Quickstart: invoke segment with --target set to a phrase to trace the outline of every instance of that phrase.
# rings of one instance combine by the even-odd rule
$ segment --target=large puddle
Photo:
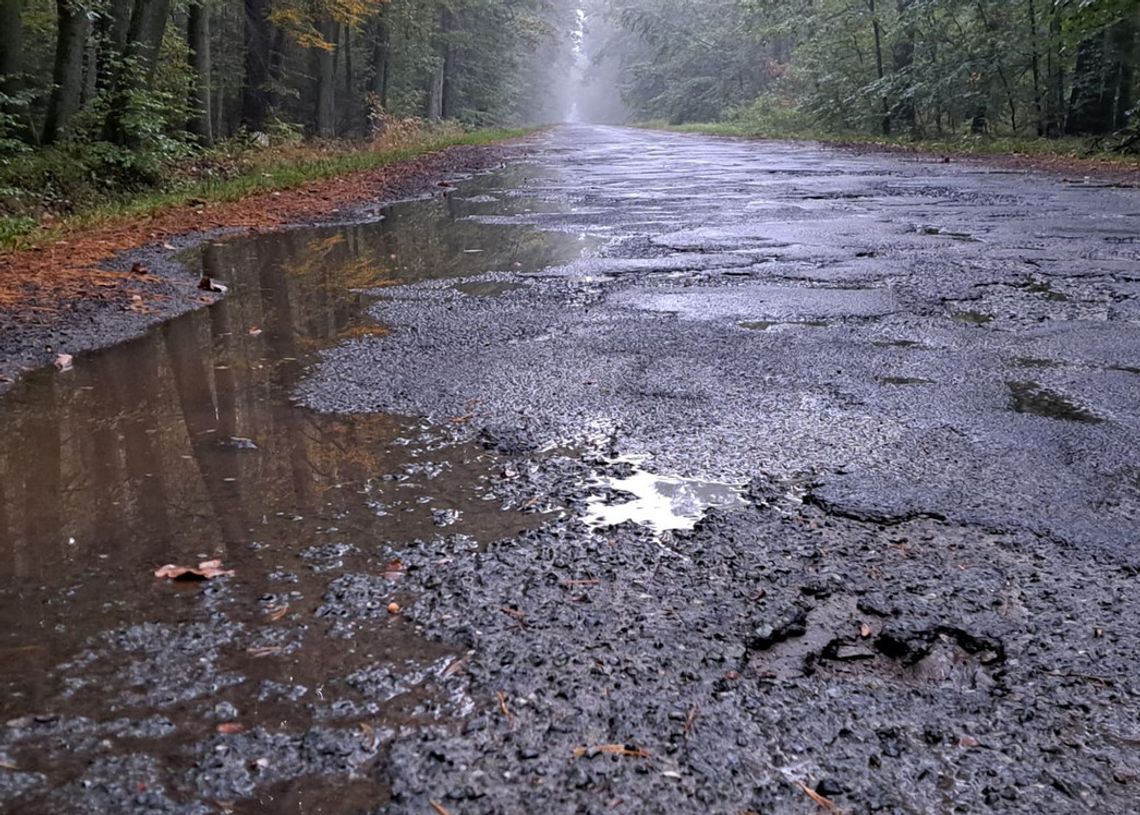
[[[475,222],[472,217],[535,205],[511,192],[521,180],[516,172],[479,177],[446,196],[392,206],[374,223],[286,232],[206,245],[191,261],[232,289],[222,303],[170,322],[137,341],[79,357],[73,370],[33,372],[0,401],[0,619],[0,722],[31,715],[109,717],[116,711],[142,718],[155,704],[126,680],[104,633],[135,624],[180,625],[202,613],[199,597],[214,584],[179,585],[154,578],[156,567],[217,559],[236,573],[222,599],[227,620],[253,633],[250,647],[223,648],[226,669],[249,679],[208,701],[240,711],[244,728],[264,721],[296,728],[323,709],[316,694],[339,673],[375,663],[376,654],[418,680],[393,679],[393,703],[379,719],[401,722],[423,707],[416,688],[447,665],[447,650],[421,640],[396,619],[368,632],[368,653],[353,657],[343,642],[305,633],[297,647],[274,644],[273,627],[325,630],[317,611],[334,577],[354,569],[367,573],[417,539],[460,534],[481,542],[514,534],[536,521],[493,492],[500,468],[493,455],[474,445],[452,445],[415,421],[382,415],[322,416],[291,405],[289,395],[314,352],[350,337],[387,330],[367,317],[368,289],[427,279],[466,278],[494,271],[528,273],[576,259],[587,245],[579,235]],[[186,739],[199,738],[215,725],[179,721],[177,712],[200,719],[202,699],[159,705]],[[54,785],[74,778],[79,769],[28,754],[10,760],[48,773]],[[284,703],[263,692],[267,682],[304,689]],[[479,282],[463,284],[471,296],[492,296],[503,289]],[[352,688],[344,687],[342,700],[351,711]]]

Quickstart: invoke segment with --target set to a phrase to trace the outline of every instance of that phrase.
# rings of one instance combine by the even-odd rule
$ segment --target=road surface
[[[1140,794],[1140,594],[1140,193],[1128,187],[965,163],[615,128],[569,126],[537,136],[504,169],[384,211],[384,219],[206,245],[194,262],[235,289],[224,303],[170,324],[140,341],[81,360],[71,379],[43,372],[6,397],[4,522],[10,533],[0,606],[11,623],[0,748],[0,804],[15,812],[741,813],[746,812],[1131,812]],[[150,577],[155,566],[218,558],[237,575],[181,588]]]

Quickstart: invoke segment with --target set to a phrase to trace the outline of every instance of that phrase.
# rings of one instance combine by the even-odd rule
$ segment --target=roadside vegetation
[[[148,184],[116,186],[110,179],[84,167],[89,151],[71,146],[24,155],[5,168],[6,174],[40,192],[40,196],[21,195],[22,203],[33,201],[37,215],[16,213],[0,216],[0,251],[29,248],[53,241],[75,230],[150,216],[162,210],[182,206],[198,206],[236,201],[261,192],[291,190],[314,182],[375,169],[454,146],[490,144],[530,133],[530,128],[488,128],[469,131],[454,124],[404,120],[385,135],[366,142],[342,141],[288,143],[262,148],[235,139],[180,161],[170,161],[161,177]]]
[[[814,139],[894,146],[916,146],[947,153],[1020,153],[1047,156],[1112,158],[1134,163],[1140,155],[1137,102],[1140,91],[1140,4],[1133,0],[714,0],[691,4],[680,0],[610,0],[596,18],[589,41],[596,81],[617,83],[629,118],[662,126],[735,135]]]
[[[142,213],[182,200],[226,201],[258,190],[287,188],[340,173],[362,170],[450,145],[499,139],[525,123],[560,119],[563,100],[555,88],[569,71],[573,11],[539,0],[28,0],[0,0],[0,249],[53,235],[60,220],[76,223]]]

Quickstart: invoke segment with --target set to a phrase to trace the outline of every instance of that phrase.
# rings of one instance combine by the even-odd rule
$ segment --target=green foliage
[[[997,136],[1059,135],[1066,131],[1104,133],[1136,121],[1133,106],[1140,95],[1140,5],[1134,0],[807,0],[719,0],[696,4],[673,0],[610,0],[605,4],[611,29],[605,41],[592,47],[594,61],[620,63],[620,81],[634,118],[682,122],[729,120],[775,134],[803,129],[925,138],[959,137],[970,133]]]

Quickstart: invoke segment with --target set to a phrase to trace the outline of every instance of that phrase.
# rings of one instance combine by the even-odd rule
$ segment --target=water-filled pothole
[[[731,509],[746,506],[739,486],[728,483],[656,474],[635,466],[629,476],[604,478],[601,484],[609,494],[590,499],[585,520],[587,524],[595,528],[603,528],[627,522],[645,525],[657,532],[692,529],[709,508]],[[630,500],[619,500],[622,493],[633,496]]]
[[[1052,390],[1042,387],[1039,383],[1031,382],[1007,382],[1011,395],[1011,406],[1013,410],[1054,419],[1093,424],[1103,423],[1103,419]]]

